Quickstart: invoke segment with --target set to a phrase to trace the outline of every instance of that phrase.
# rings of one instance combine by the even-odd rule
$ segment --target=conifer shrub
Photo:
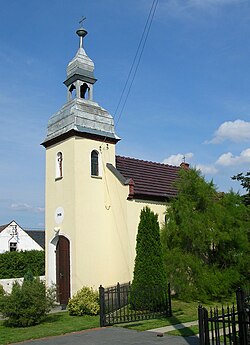
[[[136,248],[136,254],[133,280],[131,288],[130,304],[133,309],[157,309],[165,300],[165,296],[167,292],[167,282],[163,257],[162,247],[160,239],[160,233],[158,219],[158,215],[151,211],[149,207],[146,207],[142,209],[140,216],[140,221],[138,229]]]
[[[99,296],[98,292],[93,290],[93,288],[90,288],[85,286],[80,290],[69,300],[68,305],[67,307],[70,315],[78,316],[87,315],[96,315],[98,314],[100,310],[99,303]]]
[[[39,278],[35,278],[29,274],[25,277],[22,285],[17,282],[14,283],[12,289],[12,293],[3,295],[0,299],[0,311],[6,320],[4,321],[6,326],[15,327],[25,327],[34,325],[40,323],[45,317],[52,307],[55,301],[55,289],[46,289],[45,283],[39,280]]]

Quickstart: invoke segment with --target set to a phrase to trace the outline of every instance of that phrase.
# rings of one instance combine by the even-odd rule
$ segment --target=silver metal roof
[[[80,47],[77,52],[75,56],[70,62],[67,67],[67,78],[69,78],[73,75],[76,74],[80,74],[79,72],[80,70],[81,74],[85,74],[87,71],[87,75],[93,77],[91,78],[95,78],[93,73],[94,69],[94,64],[92,60],[88,57],[85,51],[82,47]]]
[[[49,119],[48,124],[47,135],[43,143],[43,144],[72,130],[81,133],[86,133],[110,138],[119,140],[120,138],[115,134],[113,117],[108,112],[97,103],[89,99],[80,98],[78,97],[71,99],[55,114]],[[87,80],[92,86],[96,80],[94,77],[94,63],[87,55],[83,47],[82,40],[84,35],[77,33],[80,39],[80,46],[74,58],[70,62],[67,67],[67,80],[64,82],[66,86],[69,86],[67,81]],[[85,35],[87,33],[85,29],[84,31]]]
[[[44,141],[44,143],[70,131],[70,130],[74,130],[78,132],[91,134],[106,137],[117,139],[121,139],[115,134],[114,125],[114,121],[111,115],[103,108],[99,104],[95,102],[79,98],[76,98],[66,103],[60,111],[55,114],[49,119],[48,126],[47,135]]]

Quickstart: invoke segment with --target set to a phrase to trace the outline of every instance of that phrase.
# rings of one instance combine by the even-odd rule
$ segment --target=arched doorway
[[[63,307],[66,306],[70,297],[70,243],[68,239],[67,238],[63,236],[59,236],[59,237],[56,248],[56,271],[57,293],[57,297],[59,302]]]

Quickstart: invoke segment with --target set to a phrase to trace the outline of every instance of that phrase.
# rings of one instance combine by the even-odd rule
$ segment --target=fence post
[[[247,345],[248,342],[247,337],[247,323],[245,310],[244,301],[244,293],[242,289],[240,288],[238,288],[236,292],[237,308],[238,312],[239,330],[239,336],[240,344],[243,345]]]
[[[206,309],[207,308],[202,307],[201,303],[198,308],[198,314],[199,332],[199,341],[200,345],[209,345],[209,337],[208,320],[208,313]]]
[[[200,345],[204,345],[204,332],[203,315],[203,309],[201,303],[198,307],[198,315],[199,331],[199,341]]]
[[[99,293],[100,309],[100,327],[104,327],[105,325],[105,300],[104,289],[101,284],[99,288]]]
[[[117,297],[118,309],[122,308],[121,307],[120,291],[120,285],[118,281],[117,286]]]

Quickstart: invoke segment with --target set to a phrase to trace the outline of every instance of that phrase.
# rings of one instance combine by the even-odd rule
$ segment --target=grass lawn
[[[12,328],[4,326],[3,321],[0,321],[0,345],[19,342],[31,339],[35,339],[52,336],[89,329],[99,327],[99,316],[84,316],[80,317],[74,316],[69,316],[68,312],[60,312],[53,314],[49,314],[41,324],[25,328]],[[156,319],[117,325],[118,326],[141,331],[157,328],[169,325],[184,323],[190,321],[197,320],[197,308],[199,303],[197,301],[193,302],[186,302],[174,299],[172,301],[172,305],[173,317]],[[198,330],[197,326],[190,326],[192,327],[174,331],[169,334],[186,336],[189,335],[197,334]],[[202,306],[210,306],[221,305],[221,303],[212,302]],[[232,301],[227,302],[231,305]]]
[[[61,313],[49,314],[46,318],[41,324],[34,326],[23,328],[13,328],[7,327],[3,325],[3,321],[0,321],[0,343],[1,345],[18,342],[26,340],[58,335],[88,329],[99,327],[99,316],[84,316],[80,317],[74,316],[69,316],[68,312],[59,312]]]
[[[197,320],[198,318],[197,311],[199,303],[198,301],[188,302],[180,301],[182,300],[172,299],[172,312],[173,316],[168,318],[161,318],[157,319],[147,320],[131,323],[121,324],[117,326],[119,326],[131,329],[142,331],[166,326],[170,325],[179,324],[191,321]],[[206,304],[202,304],[203,306],[208,308],[211,306],[221,306],[222,302],[213,301]],[[233,300],[223,302],[224,306],[228,303],[230,306],[233,302]]]
[[[174,299],[172,301],[172,312],[173,316],[168,318],[163,318],[148,320],[141,321],[132,323],[129,323],[118,325],[126,328],[138,330],[142,331],[166,326],[176,324],[197,320],[197,312],[198,302],[186,302]]]

